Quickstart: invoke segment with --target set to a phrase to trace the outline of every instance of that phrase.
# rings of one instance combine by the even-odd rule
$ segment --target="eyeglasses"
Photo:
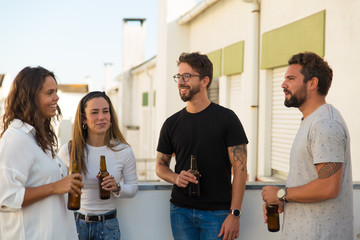
[[[194,76],[203,77],[203,75],[198,75],[187,73],[183,73],[185,74],[180,75],[182,74],[175,74],[173,77],[175,82],[178,83],[178,81],[181,77],[184,82],[188,82],[190,79],[190,78]]]

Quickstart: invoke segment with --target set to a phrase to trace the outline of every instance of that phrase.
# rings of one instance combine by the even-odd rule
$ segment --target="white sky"
[[[157,31],[157,0],[36,0],[0,0],[0,73],[9,73],[12,79],[20,70],[27,66],[42,66],[54,72],[59,84],[76,83],[85,83],[86,77],[90,77],[95,87],[103,85],[104,77],[104,63],[113,63],[113,76],[118,75],[121,71],[122,29],[122,18],[146,18],[146,45],[145,60],[156,55]]]

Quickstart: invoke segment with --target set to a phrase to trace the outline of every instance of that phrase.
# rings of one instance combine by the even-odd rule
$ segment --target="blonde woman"
[[[73,159],[79,159],[81,172],[83,178],[84,188],[82,189],[81,204],[79,211],[75,212],[76,223],[79,239],[120,239],[121,234],[116,216],[116,200],[120,197],[133,197],[137,192],[137,179],[135,158],[132,150],[120,131],[115,111],[109,98],[104,92],[96,91],[89,93],[82,98],[78,106],[74,122],[72,140],[60,149],[59,155],[69,167]],[[100,200],[99,195],[97,175],[99,171],[100,161],[100,155],[105,155],[107,168],[110,175],[104,178],[102,184],[102,188],[112,193],[109,200]]]

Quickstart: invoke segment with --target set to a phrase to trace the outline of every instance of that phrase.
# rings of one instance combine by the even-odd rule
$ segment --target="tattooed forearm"
[[[332,163],[326,163],[319,169],[318,174],[318,179],[325,179],[332,176],[333,175],[342,167],[342,163],[336,163],[330,162]]]
[[[240,168],[241,172],[245,172],[246,171],[247,153],[247,147],[244,143],[244,145],[239,145],[231,147],[232,157],[234,164],[235,162],[234,167]]]
[[[168,167],[170,166],[171,155],[169,154],[165,154],[158,152],[157,155],[157,162],[162,165],[164,165]]]

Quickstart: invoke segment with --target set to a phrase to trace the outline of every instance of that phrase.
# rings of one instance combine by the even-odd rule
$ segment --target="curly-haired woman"
[[[61,112],[58,105],[57,84],[53,73],[41,67],[26,67],[18,73],[13,82],[8,96],[5,102],[5,113],[3,117],[3,129],[1,133],[0,148],[0,239],[77,239],[75,224],[72,212],[67,210],[66,205],[68,192],[75,194],[81,194],[82,181],[80,173],[68,176],[66,167],[56,153],[57,139],[52,125],[52,121],[59,118]]]

